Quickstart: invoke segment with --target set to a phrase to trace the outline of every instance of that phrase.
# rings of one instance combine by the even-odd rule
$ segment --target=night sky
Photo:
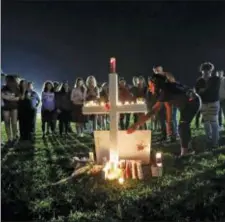
[[[198,68],[201,62],[210,61],[214,63],[217,69],[225,69],[225,2],[218,2],[163,2],[154,2],[150,1],[140,2],[97,2],[35,1],[2,1],[2,70],[7,73],[18,73],[25,78],[36,82],[36,87],[40,89],[44,81],[49,79],[58,81],[69,80],[72,86],[77,76],[86,77],[90,75],[95,75],[98,81],[104,82],[108,77],[108,58],[114,55],[117,59],[118,74],[124,77],[130,82],[133,75],[142,75],[147,76],[151,75],[153,64],[162,64],[166,70],[172,72],[180,81],[189,85],[193,83],[198,75]]]

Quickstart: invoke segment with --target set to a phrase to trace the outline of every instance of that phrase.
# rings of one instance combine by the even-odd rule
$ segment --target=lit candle
[[[124,179],[125,178],[121,177],[118,179],[119,184],[123,184],[124,183]]]
[[[105,103],[103,102],[100,103],[101,106],[105,106]]]
[[[158,167],[162,167],[162,156],[161,152],[157,152],[156,155],[156,164]]]
[[[126,100],[125,105],[129,105],[129,102],[127,101]]]
[[[112,57],[111,59],[110,57],[110,73],[116,73],[116,58]]]

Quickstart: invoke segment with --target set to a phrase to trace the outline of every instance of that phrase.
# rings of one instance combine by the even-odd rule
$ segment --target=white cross
[[[110,73],[109,76],[109,100],[110,108],[108,112],[103,104],[98,104],[93,102],[85,104],[83,107],[83,114],[85,115],[96,114],[109,114],[110,126],[110,142],[109,146],[110,150],[110,161],[117,162],[118,162],[119,154],[118,149],[118,145],[119,115],[121,113],[144,113],[147,111],[147,107],[145,103],[143,102],[133,104],[129,103],[125,103],[124,105],[118,102],[118,77],[117,73]]]

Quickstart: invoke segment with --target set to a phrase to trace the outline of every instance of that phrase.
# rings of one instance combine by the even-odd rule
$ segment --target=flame
[[[122,177],[123,173],[122,169],[119,166],[119,158],[118,153],[114,152],[116,151],[111,151],[110,154],[110,160],[107,162],[106,163],[103,169],[103,170],[105,174],[105,180],[119,180],[117,181],[121,184],[123,183],[122,179],[125,180]]]
[[[162,153],[161,152],[157,152],[156,155],[156,159],[161,159],[162,157]]]
[[[123,184],[124,183],[124,179],[125,178],[121,177],[118,179],[119,184]]]

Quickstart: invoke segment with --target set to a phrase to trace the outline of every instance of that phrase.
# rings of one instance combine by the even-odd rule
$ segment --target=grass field
[[[179,160],[174,157],[179,151],[179,144],[175,144],[166,147],[162,147],[152,144],[152,149],[163,151],[164,161],[164,176],[160,178],[153,178],[142,182],[138,181],[128,181],[122,186],[112,182],[108,183],[104,182],[100,182],[97,178],[90,176],[83,176],[77,179],[59,185],[53,186],[51,184],[71,175],[73,168],[70,161],[77,151],[88,152],[94,149],[93,139],[88,136],[78,139],[73,133],[66,141],[56,136],[50,136],[43,142],[40,127],[40,123],[38,123],[37,136],[36,144],[32,146],[27,144],[23,144],[14,148],[2,150],[2,167],[1,171],[2,187],[1,198],[2,196],[2,221],[31,221],[78,222],[88,221],[92,222],[141,221],[225,221],[225,145],[212,152],[204,152],[203,143],[202,131],[194,131],[195,137],[194,143],[197,150],[197,154]]]

